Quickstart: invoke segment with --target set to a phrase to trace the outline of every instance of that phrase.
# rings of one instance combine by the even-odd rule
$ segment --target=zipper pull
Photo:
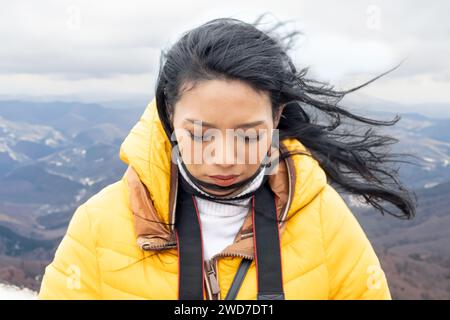
[[[216,274],[212,265],[209,260],[206,261],[208,272],[208,278],[211,285],[211,289],[213,294],[215,295],[219,293],[220,293],[220,289],[219,284],[217,279]]]

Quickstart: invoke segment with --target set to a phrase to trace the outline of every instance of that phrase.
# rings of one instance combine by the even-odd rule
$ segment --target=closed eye
[[[261,135],[252,135],[242,136],[238,135],[239,140],[240,139],[243,139],[245,143],[250,143],[260,141],[264,134],[259,134]],[[206,135],[203,135],[199,136],[194,134],[190,131],[188,131],[191,138],[192,139],[195,141],[200,142],[207,142],[211,141],[211,137],[214,137],[214,135],[210,136]]]
[[[191,132],[189,130],[189,134],[192,140],[193,139],[194,141],[201,142],[205,142],[210,140],[211,139],[207,136],[203,135],[199,136],[195,135]]]
[[[248,136],[240,137],[242,140],[243,138],[246,143],[247,143],[259,141],[261,138],[261,136],[259,135],[256,136]]]

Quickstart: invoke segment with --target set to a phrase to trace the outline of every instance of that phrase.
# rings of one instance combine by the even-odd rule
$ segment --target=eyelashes
[[[199,136],[195,135],[190,131],[188,131],[191,139],[197,142],[208,142],[215,136],[207,136],[203,135]],[[249,143],[261,141],[262,135],[257,135],[255,136],[238,136],[239,139],[243,139],[245,143]]]
[[[194,135],[192,132],[188,131],[190,136],[192,140],[199,142],[206,142],[210,139],[209,138],[203,135],[201,136]]]

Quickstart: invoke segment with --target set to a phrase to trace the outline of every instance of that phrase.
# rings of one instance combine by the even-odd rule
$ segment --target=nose
[[[219,145],[216,149],[216,155],[215,159],[217,164],[223,167],[229,167],[235,164],[235,152],[234,147],[232,142],[228,141],[227,141],[222,144],[222,149]]]
[[[228,139],[226,137],[222,137],[214,147],[214,163],[221,166],[223,169],[231,167],[236,164],[236,147],[234,142],[234,138]]]

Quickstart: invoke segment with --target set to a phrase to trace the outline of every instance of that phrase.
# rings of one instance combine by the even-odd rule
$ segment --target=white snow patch
[[[19,162],[23,162],[29,159],[28,157],[21,153],[18,153],[11,149],[5,141],[0,141],[0,152],[4,152],[8,154],[10,158],[14,160]]]
[[[59,155],[61,159],[65,161],[67,163],[71,162],[71,159],[68,157],[62,154]]]
[[[80,179],[79,182],[84,185],[86,186],[90,186],[94,184],[103,180],[103,178],[99,178],[95,180],[88,177],[87,177]]]
[[[85,156],[86,152],[86,150],[82,148],[76,147],[71,149],[74,154],[78,154],[82,156],[83,157]]]
[[[2,284],[0,284],[0,300],[36,300],[38,295],[38,293],[29,289],[25,288],[22,289],[18,287],[10,285]]]
[[[429,182],[430,183],[426,183],[424,186],[424,188],[428,189],[431,188],[432,188],[439,184],[438,182]]]
[[[50,147],[55,147],[59,145],[59,142],[56,140],[52,138],[48,138],[45,140],[45,144]]]
[[[34,142],[38,143],[43,142],[50,146],[56,146],[64,142],[65,139],[62,133],[49,126],[42,125],[38,125],[22,122],[10,121],[0,117],[0,127],[9,139],[8,139],[11,145],[20,140]]]
[[[86,188],[85,190],[84,188],[80,190],[75,197],[75,201],[77,202],[81,201],[81,200],[86,194]]]

